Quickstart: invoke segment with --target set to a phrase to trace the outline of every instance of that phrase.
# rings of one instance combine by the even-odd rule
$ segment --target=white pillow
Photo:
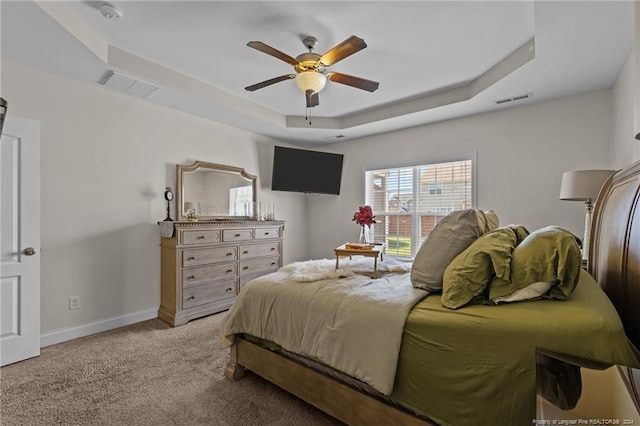
[[[497,297],[491,300],[496,304],[499,303],[514,302],[518,301],[536,299],[541,297],[547,293],[556,283],[552,281],[550,282],[537,282],[533,283],[526,287],[515,291],[514,292],[502,297]]]

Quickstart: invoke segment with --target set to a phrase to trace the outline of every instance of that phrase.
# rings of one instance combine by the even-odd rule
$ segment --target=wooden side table
[[[339,269],[339,261],[340,257],[349,257],[350,259],[354,256],[359,256],[370,257],[374,258],[374,265],[373,272],[374,278],[377,278],[377,261],[379,256],[381,261],[383,261],[383,252],[385,247],[385,243],[377,244],[373,244],[372,248],[363,249],[359,249],[347,247],[348,243],[346,243],[334,249],[336,257],[336,270]]]

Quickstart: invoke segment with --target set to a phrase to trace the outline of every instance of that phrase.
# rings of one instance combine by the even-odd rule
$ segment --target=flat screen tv
[[[343,155],[331,153],[275,146],[274,151],[272,182],[272,190],[339,195],[340,191],[343,159]]]

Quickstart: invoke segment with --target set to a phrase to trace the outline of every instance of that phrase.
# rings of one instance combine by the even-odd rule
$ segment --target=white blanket
[[[308,282],[333,278],[342,278],[358,274],[362,274],[366,275],[372,271],[374,259],[365,257],[357,257],[354,259],[341,259],[339,263],[339,269],[335,269],[336,261],[331,259],[321,259],[296,262],[284,266],[279,270],[290,273],[288,279],[301,282]],[[378,272],[409,272],[411,269],[411,262],[399,260],[395,258],[387,258],[384,262],[379,261],[377,267]]]
[[[306,267],[298,263],[296,267],[289,268],[285,267],[279,271],[256,279],[245,285],[225,318],[222,331],[228,345],[232,344],[234,334],[244,333],[274,342],[288,351],[312,358],[369,384],[382,393],[388,395],[392,391],[405,321],[410,309],[429,293],[412,288],[408,273],[389,274],[377,279],[361,275],[351,275],[344,278],[301,282],[292,280],[290,268],[302,272]],[[322,262],[308,263],[307,272]]]

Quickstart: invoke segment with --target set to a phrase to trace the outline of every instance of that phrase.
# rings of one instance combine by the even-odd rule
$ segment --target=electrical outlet
[[[68,300],[69,306],[69,310],[73,310],[81,308],[80,307],[80,297],[78,296],[71,296],[73,297],[69,297],[69,302]]]

